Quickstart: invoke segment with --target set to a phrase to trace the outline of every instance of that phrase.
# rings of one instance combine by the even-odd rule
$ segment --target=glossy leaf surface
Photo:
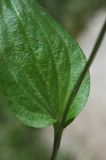
[[[44,127],[52,124],[56,122],[61,120],[65,107],[71,92],[86,62],[86,59],[82,51],[75,40],[54,20],[43,11],[37,3],[32,0],[0,0],[0,92],[1,96],[5,99],[8,105],[20,120],[30,126],[37,127]],[[85,105],[88,97],[89,91],[89,73],[82,84],[73,104],[67,117],[67,120],[73,119],[81,112]]]

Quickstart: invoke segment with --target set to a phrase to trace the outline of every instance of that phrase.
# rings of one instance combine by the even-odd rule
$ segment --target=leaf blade
[[[29,125],[36,127],[44,127],[51,124],[55,123],[56,121],[60,121],[64,111],[64,108],[68,99],[70,93],[79,74],[83,67],[86,62],[84,55],[80,48],[73,38],[56,22],[50,17],[40,8],[38,4],[33,4],[32,1],[8,0],[2,0],[0,6],[2,6],[2,11],[0,16],[2,21],[0,52],[0,91],[6,99],[8,104],[19,118]],[[85,97],[85,101],[82,96],[82,90],[77,99],[76,104],[73,108],[77,108],[76,105],[80,105],[77,103],[78,98],[81,99],[80,108],[83,108],[88,96],[87,94]],[[86,94],[90,91],[86,86],[89,86],[89,81],[85,80],[83,87]],[[72,110],[70,112],[69,118],[72,117]],[[5,80],[8,79],[8,82]],[[30,115],[32,115],[32,119]]]

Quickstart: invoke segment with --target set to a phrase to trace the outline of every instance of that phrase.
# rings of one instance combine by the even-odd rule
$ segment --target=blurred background
[[[57,160],[106,160],[106,35],[100,48],[97,56],[90,70],[91,74],[91,87],[90,96],[86,107],[83,111],[78,117],[66,130],[63,136],[62,142],[59,154]],[[51,153],[53,140],[53,131],[52,127],[44,129],[37,129],[31,128],[26,126],[18,120],[16,118],[11,112],[6,105],[4,101],[0,99],[0,160],[48,160]],[[81,47],[84,51],[88,58],[99,32],[105,19],[106,15],[106,0],[38,0],[38,1],[48,13],[60,22],[77,40]]]

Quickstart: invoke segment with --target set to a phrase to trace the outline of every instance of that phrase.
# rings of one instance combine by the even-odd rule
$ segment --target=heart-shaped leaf
[[[61,121],[65,108],[71,92],[86,62],[86,59],[82,51],[75,40],[54,20],[43,11],[37,3],[32,0],[0,0],[0,93],[12,110],[19,118],[21,120],[30,126],[37,127],[44,127],[57,122]],[[88,97],[89,91],[89,74],[87,74],[71,107],[66,121],[68,121],[75,118],[84,107]]]

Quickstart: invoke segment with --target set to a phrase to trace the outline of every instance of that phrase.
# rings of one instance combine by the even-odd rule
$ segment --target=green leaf
[[[82,51],[75,40],[54,20],[43,11],[37,3],[32,0],[1,0],[0,3],[0,93],[17,117],[21,120],[26,124],[30,126],[37,127],[44,127],[61,121],[64,111],[66,105],[71,92],[75,84],[78,79],[81,72],[83,68],[86,63],[86,59]],[[81,112],[85,105],[88,98],[89,90],[89,74],[87,74],[74,101],[72,105],[69,113],[67,117],[67,121],[73,119]]]

